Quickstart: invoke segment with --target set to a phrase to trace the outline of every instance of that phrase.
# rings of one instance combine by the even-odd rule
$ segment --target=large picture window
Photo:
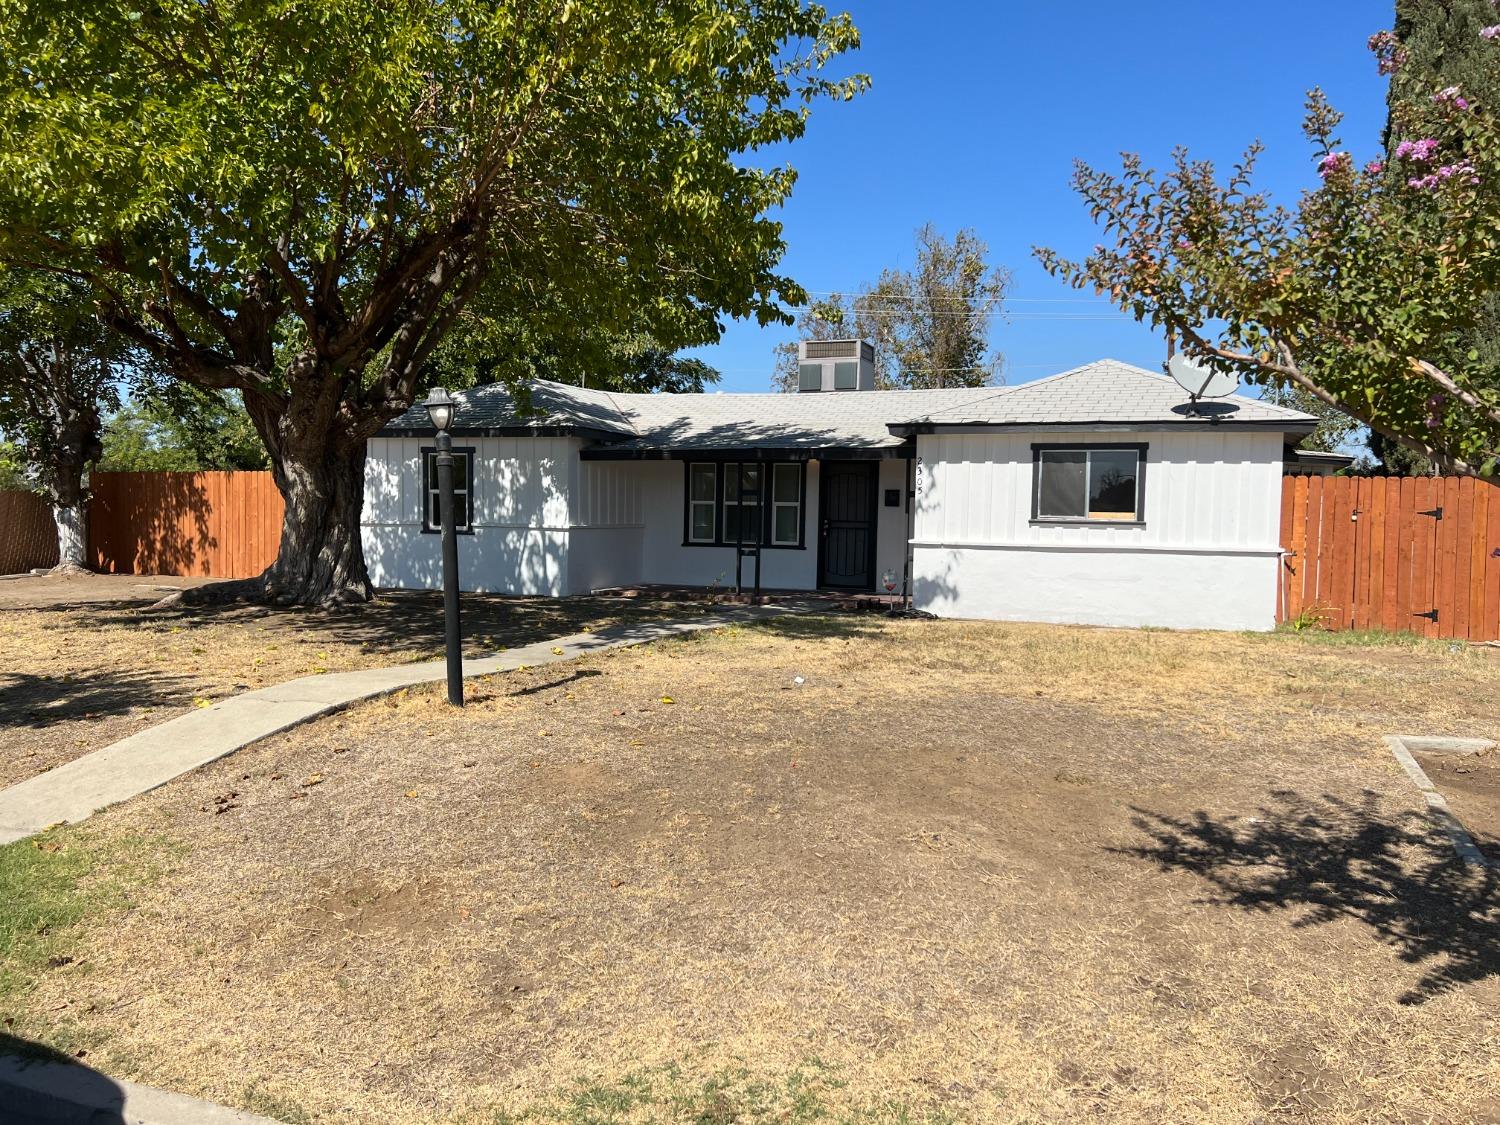
[[[1066,446],[1034,445],[1033,520],[1058,522],[1139,523],[1144,521],[1143,501],[1146,445],[1103,444]]]
[[[473,480],[473,448],[455,448],[453,452],[454,502],[455,530],[461,533],[471,532]],[[429,447],[422,450],[422,469],[424,508],[423,513],[423,532],[437,532],[441,530],[439,482],[436,460],[437,450]]]
[[[684,540],[687,545],[732,546],[739,542],[743,526],[743,543],[769,547],[804,548],[805,462],[769,462],[719,463],[694,462],[686,464]]]

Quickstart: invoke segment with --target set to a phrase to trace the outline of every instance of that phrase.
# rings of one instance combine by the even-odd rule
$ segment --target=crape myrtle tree
[[[1225,364],[1250,381],[1297,388],[1451,473],[1492,476],[1500,456],[1500,366],[1475,345],[1474,335],[1500,283],[1500,110],[1434,80],[1423,97],[1394,102],[1390,159],[1358,160],[1337,139],[1339,116],[1316,90],[1310,95],[1304,131],[1313,143],[1321,184],[1290,207],[1276,205],[1254,186],[1255,145],[1222,183],[1212,165],[1177,151],[1171,169],[1159,174],[1129,154],[1119,175],[1079,165],[1073,181],[1108,240],[1079,262],[1038,249],[1042,265],[1077,288],[1092,287],[1137,318],[1177,335],[1191,355]],[[1481,45],[1500,51],[1500,27],[1475,29]]]
[[[130,349],[98,319],[90,290],[79,282],[49,274],[0,269],[0,430],[14,450],[21,480],[44,494],[52,506],[59,546],[59,571],[85,568],[85,471],[100,457],[103,414],[118,406],[120,385],[132,372]]]
[[[990,321],[1000,313],[1012,280],[1008,270],[988,264],[988,246],[972,228],[962,228],[950,239],[929,222],[916,232],[914,269],[886,268],[876,282],[851,295],[832,294],[809,304],[797,321],[802,339],[863,338],[875,344],[877,387],[912,389],[989,385],[996,381],[1003,359],[988,347]],[[798,389],[798,344],[791,342],[776,347],[773,385],[784,392]]]
[[[78,0],[63,5],[0,0],[0,260],[83,280],[97,293],[117,331],[160,359],[176,378],[204,389],[239,389],[287,506],[278,557],[261,578],[266,597],[311,605],[363,600],[372,594],[358,536],[366,439],[413,402],[426,364],[466,306],[518,325],[556,348],[578,339],[578,362],[611,325],[643,326],[664,349],[716,340],[723,315],[777,322],[804,294],[775,269],[784,252],[781,227],[766,214],[788,197],[795,175],[789,167],[752,168],[739,156],[802,136],[811,102],[856,95],[864,77],[824,78],[824,67],[858,42],[851,20],[800,0],[263,0]]]

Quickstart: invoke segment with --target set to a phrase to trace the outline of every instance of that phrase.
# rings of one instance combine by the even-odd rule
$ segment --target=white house
[[[531,384],[526,408],[501,386],[460,393],[453,429],[458,465],[461,578],[464,589],[557,596],[641,584],[733,586],[738,562],[748,585],[757,560],[766,590],[909,588],[915,606],[946,616],[1116,625],[1264,629],[1274,625],[1280,564],[1279,518],[1283,449],[1313,430],[1314,418],[1243,396],[1191,406],[1176,382],[1112,359],[1015,387],[909,391],[873,391],[873,354],[865,343],[836,341],[805,344],[801,394],[617,394],[546,382]],[[421,406],[389,424],[369,445],[363,537],[371,578],[380,587],[430,588],[439,585],[433,434]]]

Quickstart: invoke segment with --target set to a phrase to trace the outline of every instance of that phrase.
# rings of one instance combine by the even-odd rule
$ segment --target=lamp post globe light
[[[457,538],[454,513],[453,458],[450,429],[457,403],[444,388],[432,388],[424,404],[436,431],[436,465],[438,480],[445,629],[446,671],[448,702],[455,706],[463,706],[463,698]]]

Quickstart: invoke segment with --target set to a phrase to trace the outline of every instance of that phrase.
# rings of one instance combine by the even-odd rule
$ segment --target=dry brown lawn
[[[1500,659],[1465,647],[1325,644],[1302,637],[1192,634],[851,618],[803,618],[648,646],[481,682],[461,714],[427,691],[376,702],[263,743],[58,835],[64,848],[107,850],[117,841],[159,840],[161,872],[81,930],[74,961],[42,973],[13,1032],[88,1048],[105,1071],[308,1122],[660,1121],[949,1120],[987,1122],[1500,1122],[1500,892],[1495,877],[1459,866],[1378,737],[1389,732],[1496,736]]]
[[[342,612],[238,604],[151,610],[147,608],[175,588],[202,584],[204,580],[93,575],[0,580],[0,789],[40,773],[199,705],[300,676],[442,658],[441,597],[430,593],[387,591],[377,604]],[[563,600],[466,595],[466,651],[476,655],[620,621],[682,614],[685,607],[668,599],[571,598]]]

